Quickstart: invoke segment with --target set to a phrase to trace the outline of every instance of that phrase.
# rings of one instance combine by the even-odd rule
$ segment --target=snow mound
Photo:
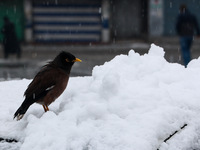
[[[46,113],[43,112],[42,106],[35,104],[30,107],[22,120],[17,122],[12,119],[14,113],[23,101],[23,93],[30,82],[31,81],[27,80],[0,82],[1,99],[0,112],[0,137],[17,139],[19,142],[15,144],[0,143],[0,149],[8,149],[11,145],[13,149],[28,150],[45,150],[43,149],[53,150],[57,149],[62,150],[154,150],[160,148],[160,150],[179,150],[198,149],[200,146],[200,132],[198,124],[200,123],[199,115],[200,111],[200,94],[199,90],[200,84],[199,80],[200,74],[200,60],[194,60],[189,64],[188,68],[184,68],[182,65],[169,63],[164,59],[164,51],[162,48],[152,44],[148,54],[140,55],[132,50],[126,55],[120,55],[101,66],[96,66],[93,70],[91,77],[74,77],[70,79],[67,89],[54,103],[50,105],[50,111]],[[179,133],[166,143],[162,142],[175,131],[180,129],[185,124],[189,124],[183,131]]]

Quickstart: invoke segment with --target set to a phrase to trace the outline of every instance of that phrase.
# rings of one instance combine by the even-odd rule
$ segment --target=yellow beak
[[[77,58],[73,61],[76,62],[81,62],[83,61]]]

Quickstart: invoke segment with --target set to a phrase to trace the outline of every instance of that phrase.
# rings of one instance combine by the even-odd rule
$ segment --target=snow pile
[[[132,50],[126,55],[117,56],[109,62],[107,62],[102,66],[96,66],[93,70],[92,77],[75,77],[71,78],[66,91],[49,107],[51,111],[44,113],[42,106],[35,104],[30,107],[22,120],[17,122],[12,120],[13,114],[20,105],[23,99],[23,93],[31,80],[12,81],[0,83],[1,100],[0,111],[0,137],[17,139],[19,142],[15,144],[0,143],[0,149],[8,149],[10,145],[13,149],[28,150],[45,150],[43,149],[53,150],[57,149],[62,150],[155,150],[158,148],[161,150],[179,150],[198,149],[200,146],[200,130],[199,126],[200,122],[199,116],[200,112],[200,80],[200,59],[191,61],[187,69],[178,64],[168,63],[164,58],[164,53],[163,49],[152,44],[148,54],[141,56]],[[189,124],[186,128],[165,143],[163,141],[171,134],[175,131],[180,129],[185,124]]]

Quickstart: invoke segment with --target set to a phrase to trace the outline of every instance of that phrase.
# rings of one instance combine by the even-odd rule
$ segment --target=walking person
[[[182,4],[179,9],[180,12],[177,18],[176,26],[176,30],[177,32],[180,37],[180,45],[183,62],[185,67],[187,67],[188,64],[191,60],[191,53],[190,49],[192,45],[193,41],[194,34],[195,35],[200,35],[200,32],[197,20],[195,16],[189,12],[189,11],[186,6],[187,5]]]
[[[21,54],[21,50],[20,47],[15,31],[14,24],[11,22],[10,21],[8,17],[6,15],[4,18],[4,25],[1,31],[4,37],[3,38],[4,54],[4,58],[6,58],[7,59],[10,53],[16,53],[18,58],[20,58]]]

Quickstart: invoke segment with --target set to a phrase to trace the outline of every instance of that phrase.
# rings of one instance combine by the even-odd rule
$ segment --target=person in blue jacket
[[[177,18],[176,26],[176,30],[178,34],[180,37],[180,43],[181,51],[183,62],[186,68],[191,59],[191,54],[190,49],[192,45],[193,41],[193,38],[195,34],[199,36],[200,34],[200,32],[198,24],[196,17],[192,14],[190,13],[185,4],[182,4],[179,9],[180,11],[180,13]]]

